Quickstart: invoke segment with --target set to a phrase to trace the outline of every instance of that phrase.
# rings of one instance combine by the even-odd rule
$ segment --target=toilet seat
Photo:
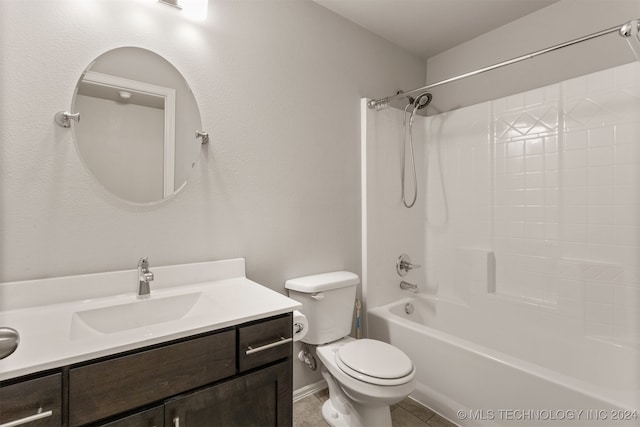
[[[381,341],[360,338],[342,346],[336,351],[335,359],[338,366],[343,372],[352,377],[367,383],[387,386],[404,384],[412,380],[415,374],[415,369],[411,360],[400,349]]]

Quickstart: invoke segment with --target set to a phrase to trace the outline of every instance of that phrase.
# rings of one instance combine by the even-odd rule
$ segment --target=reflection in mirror
[[[152,52],[141,48],[125,47],[109,51],[99,57],[86,69],[77,85],[72,110],[81,113],[82,120],[74,126],[76,147],[84,163],[105,188],[123,200],[136,204],[147,204],[164,200],[183,188],[200,152],[200,144],[195,137],[197,130],[201,129],[200,116],[195,99],[184,78],[167,60]]]

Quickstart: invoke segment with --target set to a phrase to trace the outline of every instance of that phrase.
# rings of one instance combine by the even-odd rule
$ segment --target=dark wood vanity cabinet
[[[164,426],[164,404],[153,408],[134,413],[134,414],[120,418],[114,421],[98,424],[104,427],[160,427]]]
[[[29,379],[14,383],[8,381],[0,387],[0,424],[5,424],[22,421],[24,425],[29,427],[60,426],[62,422],[62,376],[59,372],[37,378]]]
[[[238,370],[242,372],[264,365],[273,361],[285,358],[290,357],[292,350],[291,344],[287,345],[286,341],[291,340],[292,334],[292,321],[290,316],[288,317],[281,317],[241,326],[237,329],[238,335]]]
[[[283,427],[292,425],[292,412],[291,359],[279,363],[236,378],[232,380],[175,398],[165,404],[165,426],[170,427],[195,426],[219,426],[223,427],[232,426],[274,426]]]
[[[114,358],[69,369],[69,424],[73,426],[82,425],[143,406],[192,389],[203,386],[234,375],[236,371],[235,329],[222,332]]]
[[[148,427],[279,426],[291,426],[292,420],[292,315],[288,313],[214,332],[116,355],[63,368],[60,373],[4,386],[0,383],[0,424],[29,416],[52,408],[52,415],[25,426],[69,426]]]

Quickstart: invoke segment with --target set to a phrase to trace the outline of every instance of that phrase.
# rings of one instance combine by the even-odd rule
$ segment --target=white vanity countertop
[[[0,381],[44,370],[50,369],[210,331],[292,311],[301,307],[298,302],[246,278],[244,274],[244,259],[231,260],[150,268],[156,278],[151,283],[151,297],[141,300],[136,298],[137,270],[133,270],[31,281],[0,284],[0,325],[16,329],[20,335],[20,343],[15,352],[0,361]],[[180,305],[181,297],[183,302],[197,299],[197,304],[186,308],[186,313],[168,314],[170,320],[153,320],[151,324],[105,332],[96,331],[78,319],[78,314],[98,309],[126,306],[134,311],[154,307],[153,316],[158,315],[157,309],[170,312]],[[122,319],[114,319],[113,324],[123,324]]]

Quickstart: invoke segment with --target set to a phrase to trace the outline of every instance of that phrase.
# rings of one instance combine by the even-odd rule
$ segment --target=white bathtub
[[[419,295],[368,311],[368,332],[370,337],[389,342],[407,353],[416,364],[418,385],[412,397],[441,415],[462,426],[528,425],[539,426],[640,426],[640,355],[635,347],[584,336],[581,324],[550,312],[546,313],[496,297],[487,298],[473,307],[424,295]],[[414,310],[412,314],[405,313],[406,304],[411,304]]]

